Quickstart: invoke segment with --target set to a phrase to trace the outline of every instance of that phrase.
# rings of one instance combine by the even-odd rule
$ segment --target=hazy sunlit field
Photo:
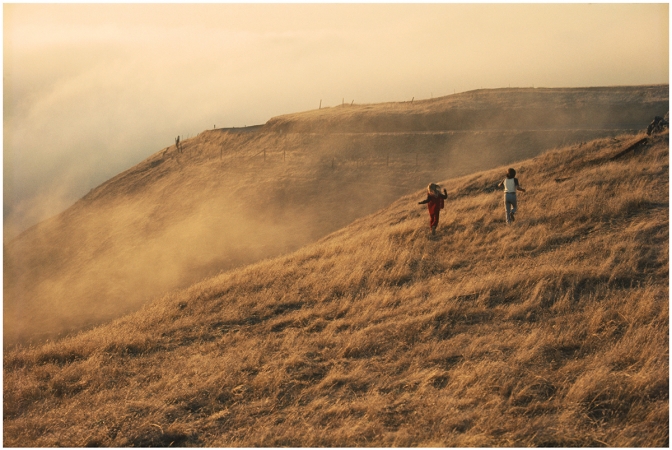
[[[519,212],[512,227],[505,224],[502,192],[494,190],[509,164],[444,181],[449,194],[436,237],[429,236],[427,207],[416,204],[426,195],[419,189],[384,208],[294,252],[223,273],[153,301],[138,312],[79,335],[43,345],[11,349],[4,352],[4,446],[290,446],[294,447],[399,446],[565,446],[664,447],[669,446],[669,235],[669,135],[664,132],[617,159],[612,158],[645,136],[623,135],[560,148],[515,164],[519,180],[528,192],[519,195]]]
[[[62,213],[30,229],[4,244],[3,329],[4,345],[38,343],[115,319],[138,308],[152,299],[230,269],[295,251],[431,183],[529,159],[551,149],[644,130],[654,114],[664,114],[668,100],[668,86],[560,89],[499,89],[475,91],[428,100],[365,105],[349,104],[275,117],[263,126],[209,130],[183,140],[180,152],[174,145],[155,151],[143,162],[105,182]]]

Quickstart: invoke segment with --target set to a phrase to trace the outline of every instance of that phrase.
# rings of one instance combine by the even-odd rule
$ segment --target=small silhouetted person
[[[179,135],[178,135],[175,140],[176,150],[177,148],[178,153],[181,153],[180,139]]]
[[[515,219],[515,214],[517,211],[517,198],[516,191],[526,192],[519,183],[518,179],[515,177],[516,173],[515,169],[509,168],[505,179],[497,185],[499,189],[504,185],[506,216],[506,223],[511,224]]]
[[[655,116],[654,120],[649,125],[647,129],[647,135],[650,135],[657,132],[661,132],[665,127],[669,126],[669,125],[668,121],[664,119],[665,118],[659,116]]]
[[[443,189],[443,193],[441,193],[441,187],[435,183],[430,183],[427,188],[427,198],[424,200],[419,202],[418,204],[427,204],[430,217],[430,225],[431,233],[435,235],[439,220],[440,210],[444,208],[444,200],[447,199],[447,192],[445,188]]]

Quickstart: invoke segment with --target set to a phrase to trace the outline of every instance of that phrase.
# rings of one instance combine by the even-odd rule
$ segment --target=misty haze
[[[667,4],[201,4],[4,4],[3,145],[3,443],[8,446],[209,447],[669,447],[669,8]],[[511,167],[522,183],[515,220],[505,209],[501,182]],[[426,197],[429,183],[438,183],[446,196],[438,228],[430,227]]]
[[[669,259],[669,131],[634,130],[572,143],[488,169],[469,169],[469,160],[484,164],[507,157],[506,140],[533,143],[531,131],[410,132],[404,123],[417,105],[392,104],[351,106],[277,118],[250,130],[209,130],[186,142],[182,151],[168,147],[90,193],[69,210],[12,241],[5,259],[26,265],[4,279],[23,274],[23,284],[52,309],[50,316],[29,300],[13,305],[15,316],[33,307],[24,324],[39,322],[41,329],[4,326],[12,338],[30,339],[122,313],[115,302],[145,303],[139,310],[86,331],[41,344],[4,349],[3,441],[7,446],[212,447],[638,447],[666,447],[669,443]],[[436,234],[429,233],[424,189],[415,186],[414,176],[436,180],[449,192]],[[495,188],[511,165],[524,185],[515,222],[507,226],[501,192]],[[665,87],[573,90],[569,97],[618,98],[667,98]],[[550,96],[555,103],[568,92],[488,91],[470,94],[476,103],[493,96],[500,106],[520,94]],[[391,120],[408,131],[337,132],[341,121],[381,126]],[[638,109],[668,107],[655,99],[651,104],[616,108],[634,119]],[[442,180],[439,172],[450,173],[450,162],[476,172]],[[413,154],[389,144],[396,139],[432,150]],[[192,284],[186,277],[231,268]],[[478,149],[495,141],[499,150],[492,158]],[[188,285],[160,297],[159,290]],[[437,99],[437,108],[460,98]],[[417,127],[437,129],[416,117]],[[455,135],[465,138],[453,149]]]
[[[23,230],[66,209],[92,189],[173,142],[175,136],[193,137],[205,129],[258,125],[283,114],[350,103],[369,104],[427,99],[484,88],[519,87],[574,87],[667,84],[669,76],[667,4],[518,5],[492,4],[287,5],[185,4],[144,5],[66,4],[5,4],[4,9],[4,238],[11,239]]]
[[[208,130],[160,150],[146,160],[97,187],[64,212],[28,230],[5,245],[4,344],[41,340],[104,322],[134,310],[148,300],[226,270],[297,249],[387,205],[399,197],[419,190],[430,180],[443,180],[536,156],[552,148],[644,129],[650,118],[667,110],[668,86],[614,88],[481,90],[434,99],[372,105],[350,104],[275,117],[262,126]]]

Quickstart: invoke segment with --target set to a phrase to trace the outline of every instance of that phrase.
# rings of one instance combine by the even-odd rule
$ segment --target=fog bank
[[[561,87],[668,83],[668,4],[522,5],[460,5],[456,4],[408,5],[284,5],[182,4],[110,5],[5,4],[4,10],[4,238],[60,211],[99,184],[172,143],[176,135],[192,136],[207,128],[255,125],[282,114],[338,105],[343,102],[372,103],[438,97],[472,89],[514,86]]]

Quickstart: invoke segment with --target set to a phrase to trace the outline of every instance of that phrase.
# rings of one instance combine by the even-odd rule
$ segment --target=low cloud
[[[668,5],[19,5],[4,5],[4,79],[5,227],[15,231],[43,219],[37,211],[49,214],[71,203],[99,184],[172,143],[176,135],[189,136],[209,128],[261,124],[274,116],[347,102],[368,103],[437,97],[480,87],[533,86],[581,86],[664,83],[668,80]],[[54,186],[60,186],[54,201]]]

